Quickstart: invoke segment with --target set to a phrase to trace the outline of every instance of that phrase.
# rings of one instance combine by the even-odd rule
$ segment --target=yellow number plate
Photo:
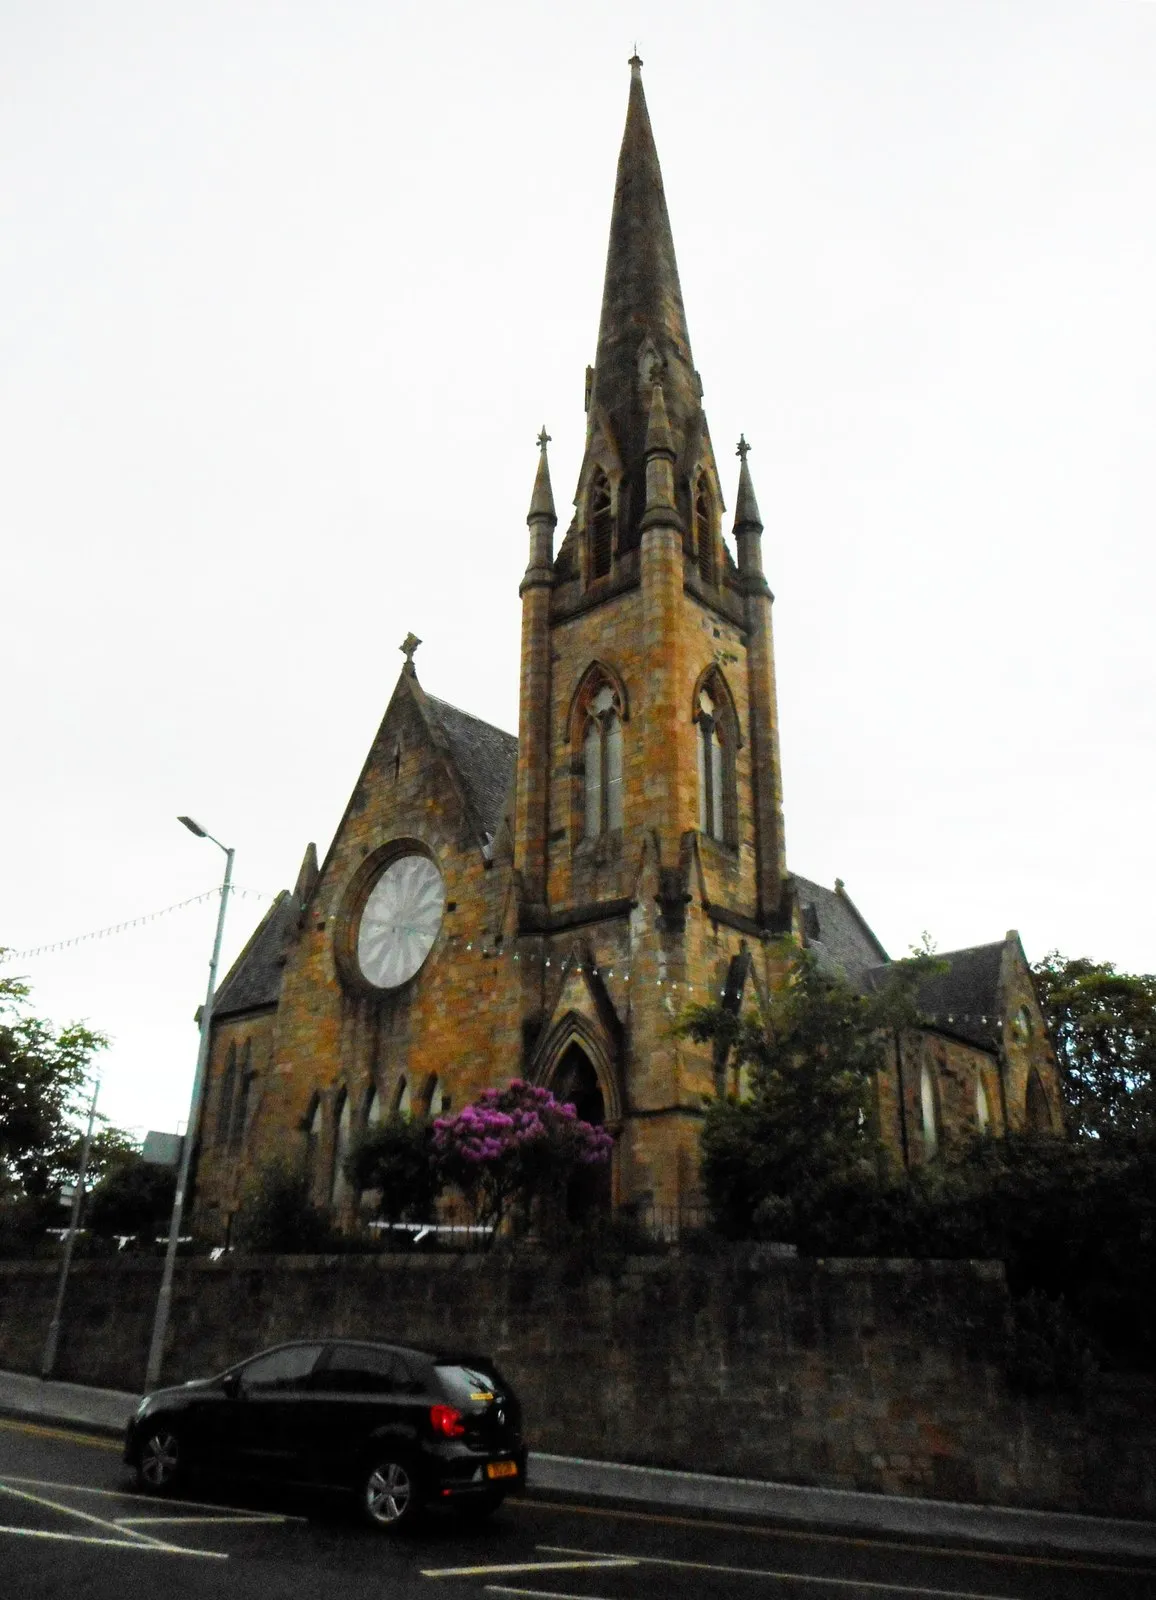
[[[488,1463],[486,1467],[486,1476],[491,1479],[516,1477],[518,1472],[517,1462],[511,1460]]]

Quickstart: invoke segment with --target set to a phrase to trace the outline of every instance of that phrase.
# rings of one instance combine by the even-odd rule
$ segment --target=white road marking
[[[217,1552],[199,1550],[154,1542],[136,1542],[124,1537],[116,1539],[23,1527],[0,1525],[0,1535],[10,1535],[90,1546],[99,1546],[140,1553],[179,1555],[212,1559],[228,1560],[227,1555]]]
[[[655,1565],[683,1570],[762,1578],[830,1588],[869,1590],[889,1594],[916,1596],[920,1600],[1010,1600],[1010,1598],[969,1591],[948,1590],[875,1581],[859,1578],[837,1578],[800,1573],[748,1568],[642,1555],[630,1558],[634,1564]],[[564,1554],[581,1554],[565,1547],[538,1546],[543,1551]],[[597,1552],[589,1554],[603,1555],[608,1553]]]
[[[575,1560],[495,1564],[437,1569],[422,1569],[422,1576],[432,1578],[445,1577],[482,1576],[556,1570],[582,1570],[632,1567],[638,1565],[638,1558],[609,1556]]]
[[[275,1514],[241,1512],[236,1514],[202,1515],[187,1516],[179,1515],[116,1518],[114,1525],[127,1530],[142,1524],[175,1524],[179,1525],[204,1524],[277,1524],[287,1522],[288,1518]]]
[[[122,1548],[145,1549],[166,1553],[216,1557],[219,1553],[188,1549],[160,1540],[131,1528],[119,1529],[115,1523],[22,1489],[15,1488],[9,1483],[0,1481],[0,1493],[46,1508],[120,1535],[118,1540],[100,1539],[101,1543],[119,1543]],[[54,1537],[83,1542],[94,1542],[96,1536],[58,1534]],[[20,1529],[4,1529],[9,1532],[48,1536],[48,1530]]]
[[[119,1531],[115,1523],[111,1521],[32,1493],[27,1490],[12,1487],[9,1483],[0,1481],[0,1493],[32,1503],[97,1526],[115,1533]],[[152,1545],[157,1545],[164,1542],[154,1539],[149,1535],[125,1529],[130,1537]]]
[[[5,1474],[3,1482],[13,1484],[67,1491],[75,1493],[117,1499],[134,1503],[157,1503],[131,1490],[113,1490],[101,1487],[73,1484]],[[225,1510],[220,1503],[193,1501],[166,1495],[163,1502],[168,1507],[184,1507],[211,1512]],[[308,1517],[284,1513],[269,1513],[250,1511],[244,1515],[257,1519],[307,1523]],[[117,1521],[149,1520],[125,1518]]]
[[[493,1585],[485,1585],[485,1592],[497,1595],[520,1597],[524,1600],[608,1600],[608,1597],[601,1597],[560,1592],[534,1590]]]

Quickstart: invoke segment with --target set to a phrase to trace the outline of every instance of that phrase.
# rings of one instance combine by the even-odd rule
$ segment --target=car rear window
[[[489,1402],[498,1393],[502,1393],[506,1387],[495,1367],[488,1363],[484,1365],[444,1364],[439,1363],[436,1368],[437,1374],[450,1400],[459,1406]]]

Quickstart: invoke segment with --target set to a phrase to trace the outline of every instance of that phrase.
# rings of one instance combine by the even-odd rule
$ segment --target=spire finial
[[[413,656],[422,642],[411,630],[399,648],[400,652],[406,657],[406,665],[404,670],[410,675],[415,675]]]
[[[527,521],[531,523],[540,519],[548,520],[552,527],[557,521],[552,493],[547,452],[547,446],[551,439],[544,424],[536,440],[540,454]]]
[[[638,44],[636,39],[633,46],[633,54],[628,63],[632,70],[632,77],[639,77],[643,62],[638,53]]]
[[[745,435],[741,435],[736,451],[741,463],[738,491],[736,501],[734,528],[736,533],[748,529],[761,529],[763,525],[755,496],[747,458],[752,447],[746,440]]]

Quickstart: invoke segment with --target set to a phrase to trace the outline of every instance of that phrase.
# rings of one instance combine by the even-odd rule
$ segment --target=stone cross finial
[[[414,654],[422,642],[413,632],[409,632],[406,638],[399,648],[406,658],[406,671],[413,674],[415,670],[413,660]]]
[[[740,433],[740,439],[736,449],[736,453],[744,462],[751,449],[750,444],[745,440],[745,436]]]
[[[541,431],[537,438],[537,443],[541,453],[545,454],[547,446],[551,439],[546,430],[545,424],[543,424]]]

